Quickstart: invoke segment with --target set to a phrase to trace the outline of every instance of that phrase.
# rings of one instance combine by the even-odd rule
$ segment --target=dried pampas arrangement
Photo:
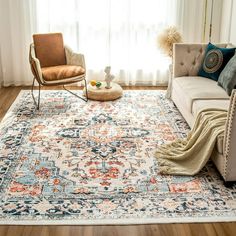
[[[182,42],[182,38],[181,34],[180,34],[175,26],[171,26],[166,29],[159,35],[157,40],[159,48],[161,48],[162,51],[170,57],[172,57],[173,53],[173,44],[176,43],[180,43]]]

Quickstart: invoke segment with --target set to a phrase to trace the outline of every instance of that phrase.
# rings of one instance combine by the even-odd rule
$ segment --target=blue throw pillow
[[[210,43],[209,43],[206,49],[205,55],[202,66],[201,67],[198,73],[199,76],[205,77],[213,80],[218,81],[218,78],[221,72],[230,59],[234,56],[236,48],[220,48]]]
[[[218,84],[219,85],[223,88],[224,88],[228,95],[230,96],[233,89],[236,88],[236,53],[230,60],[225,67],[221,73],[219,77]]]

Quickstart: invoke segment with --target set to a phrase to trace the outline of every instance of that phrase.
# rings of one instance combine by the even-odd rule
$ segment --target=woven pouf
[[[95,87],[97,86],[92,86],[89,84],[87,88],[88,88],[88,98],[92,100],[103,101],[107,101],[114,100],[120,98],[123,94],[123,90],[120,85],[119,85],[116,83],[111,83],[111,87],[110,89],[106,89],[106,83],[104,82],[102,82],[102,84],[100,88]],[[84,90],[84,96],[85,94],[85,88]]]

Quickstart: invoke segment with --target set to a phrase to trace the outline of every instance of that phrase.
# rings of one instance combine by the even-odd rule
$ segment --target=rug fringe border
[[[236,220],[236,216],[232,217],[215,217],[211,218],[207,217],[203,217],[199,218],[195,217],[171,218],[157,218],[135,219],[109,219],[87,220],[68,220],[14,220],[0,220],[0,225],[130,225],[151,224],[162,224],[183,223],[202,223],[231,222],[235,222]]]

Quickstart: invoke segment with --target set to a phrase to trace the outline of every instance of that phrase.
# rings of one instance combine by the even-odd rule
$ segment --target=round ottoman
[[[111,83],[111,87],[110,89],[106,89],[106,83],[104,82],[102,82],[102,84],[100,88],[95,87],[97,86],[91,86],[89,83],[87,88],[88,90],[88,98],[92,100],[103,101],[107,101],[114,100],[121,97],[123,94],[123,90],[120,85],[119,85],[116,83]],[[83,91],[85,96],[85,88]]]

